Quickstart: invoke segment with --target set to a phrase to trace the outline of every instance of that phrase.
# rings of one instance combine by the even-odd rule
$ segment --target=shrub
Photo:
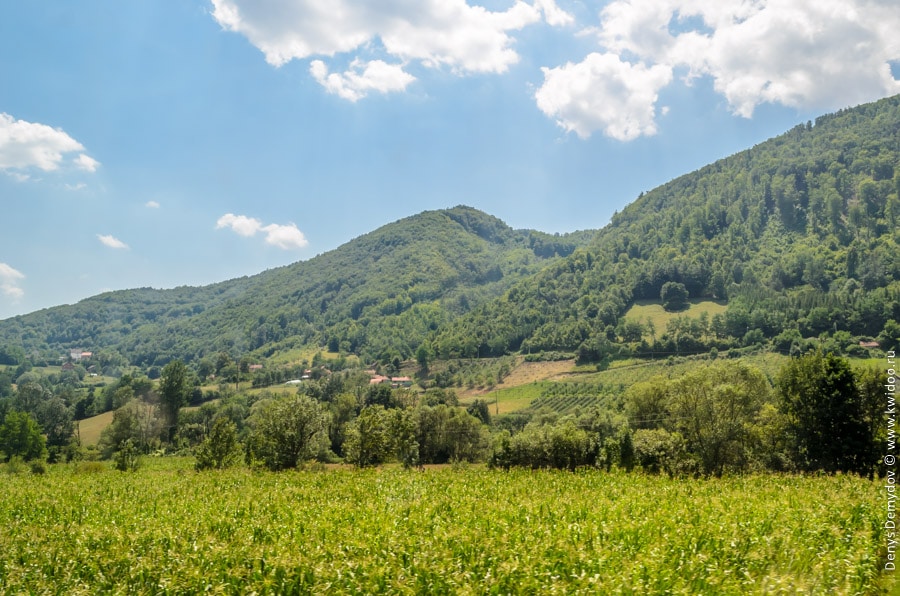
[[[131,438],[121,443],[119,449],[114,456],[114,464],[116,469],[120,471],[136,471],[140,465],[139,453]]]
[[[235,424],[225,417],[220,417],[215,420],[208,436],[197,449],[196,456],[197,460],[195,466],[196,470],[217,469],[223,469],[234,465],[239,459],[241,455],[241,447],[237,437],[237,432]]]

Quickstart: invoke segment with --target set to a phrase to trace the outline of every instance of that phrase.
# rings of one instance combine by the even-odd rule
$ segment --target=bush
[[[115,469],[122,471],[136,471],[140,465],[140,460],[138,451],[131,438],[121,443],[119,449],[114,456],[114,461]]]
[[[195,466],[196,470],[217,469],[223,469],[236,464],[241,455],[241,447],[237,437],[237,432],[235,424],[225,417],[219,417],[214,422],[208,436],[197,449]]]
[[[28,468],[21,456],[14,456],[9,459],[5,466],[6,473],[11,474],[18,474],[23,472]]]

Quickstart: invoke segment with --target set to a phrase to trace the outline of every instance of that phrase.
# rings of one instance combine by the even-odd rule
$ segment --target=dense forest
[[[804,349],[810,341],[834,343],[838,350],[848,351],[862,339],[877,339],[883,348],[894,347],[900,334],[900,228],[900,96],[818,118],[757,146],[679,178],[639,197],[597,234],[592,244],[513,287],[501,299],[485,304],[436,333],[429,344],[438,357],[499,355],[511,351],[576,350],[585,361],[630,354],[681,354],[767,344],[785,352]],[[666,329],[651,330],[627,325],[622,316],[636,300],[661,300],[666,290],[686,294],[685,299],[708,298],[727,302],[727,313],[704,322],[679,320]]]

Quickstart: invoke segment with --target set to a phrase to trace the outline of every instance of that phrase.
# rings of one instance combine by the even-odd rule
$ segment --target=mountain
[[[589,245],[512,287],[506,295],[449,324],[430,340],[437,357],[498,355],[509,351],[576,350],[583,359],[592,360],[644,352],[683,353],[768,344],[784,352],[817,343],[847,352],[866,339],[878,338],[882,347],[895,346],[900,336],[900,121],[899,96],[818,118],[773,139],[674,180],[643,195],[614,217]],[[659,300],[665,284],[680,284],[691,298],[727,301],[727,313],[702,323],[681,319],[670,329],[635,328],[624,316],[637,300]]]
[[[883,349],[896,346],[900,329],[900,96],[827,115],[642,194],[601,230],[553,236],[532,230],[514,230],[496,218],[468,207],[425,212],[388,225],[308,261],[201,288],[141,289],[107,293],[80,302],[0,321],[0,365],[36,351],[53,358],[73,347],[95,351],[100,363],[159,366],[176,357],[191,362],[219,352],[263,358],[290,348],[316,346],[361,355],[365,361],[410,358],[420,346],[438,358],[493,356],[514,352],[560,351],[577,354],[584,362],[620,357],[766,348],[790,352],[816,345],[863,356],[874,338]],[[726,312],[698,320],[676,315],[660,330],[627,315],[638,301],[661,301],[664,291],[693,300],[717,300]]]
[[[198,288],[182,287],[169,290],[137,289],[104,293],[72,305],[55,307],[0,322],[0,360],[15,361],[17,354],[37,352],[53,359],[73,348],[94,351],[102,364],[161,365],[176,357],[190,362],[224,350],[234,356],[255,353],[265,357],[279,350],[312,345],[361,354],[367,359],[408,358],[429,334],[486,301],[498,297],[513,284],[588,243],[594,232],[553,235],[531,230],[514,230],[498,219],[466,206],[425,212],[385,226],[315,258],[255,275]]]

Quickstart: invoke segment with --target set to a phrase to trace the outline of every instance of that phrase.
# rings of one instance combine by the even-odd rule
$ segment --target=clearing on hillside
[[[689,300],[689,309],[676,312],[669,312],[664,310],[662,305],[659,301],[641,300],[635,302],[624,315],[624,320],[635,321],[643,324],[652,323],[656,334],[660,335],[665,332],[668,322],[676,317],[685,316],[692,318],[699,318],[704,311],[710,318],[717,314],[724,314],[727,309],[726,303],[721,301],[699,300]],[[645,334],[645,339],[650,339],[649,334]]]

